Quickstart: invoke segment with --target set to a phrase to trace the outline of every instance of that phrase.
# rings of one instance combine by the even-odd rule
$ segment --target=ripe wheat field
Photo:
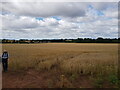
[[[43,72],[45,71],[51,73],[52,70],[54,70],[54,73],[59,71],[60,72],[59,74],[55,74],[56,76],[52,75],[55,77],[59,76],[63,78],[66,78],[70,84],[69,88],[70,87],[85,87],[83,84],[83,86],[79,84],[78,85],[73,82],[79,83],[80,82],[79,77],[86,76],[91,76],[90,80],[93,80],[94,82],[93,87],[104,87],[104,80],[107,81],[107,85],[109,83],[108,87],[112,85],[114,86],[112,87],[117,87],[117,76],[118,56],[118,44],[94,44],[84,43],[86,44],[80,43],[42,43],[40,44],[3,44],[2,46],[3,50],[5,49],[9,52],[10,56],[9,63],[9,72],[16,72],[21,71],[34,70],[38,72]],[[50,81],[49,79],[48,84],[46,87],[55,87],[55,85],[54,81],[52,80]],[[65,86],[64,84],[64,80],[62,80],[62,86],[58,85],[56,85],[56,87],[69,87],[67,85]]]

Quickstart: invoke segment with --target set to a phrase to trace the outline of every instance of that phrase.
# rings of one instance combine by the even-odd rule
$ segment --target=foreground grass
[[[10,55],[10,59],[9,66],[11,71],[25,71],[31,69],[37,70],[38,72],[45,71],[50,72],[53,70],[59,71],[61,72],[60,79],[61,79],[60,86],[72,87],[76,85],[72,85],[79,79],[81,79],[78,77],[85,76],[90,76],[89,79],[92,80],[95,87],[100,87],[98,88],[104,87],[104,83],[106,82],[113,86],[114,87],[118,87],[117,85],[119,81],[118,80],[117,76],[118,52],[118,45],[116,44],[85,44],[67,43],[50,43],[46,44],[3,44],[3,49],[5,49],[9,51]],[[53,80],[48,80],[48,86],[50,87],[54,87],[54,85],[51,85],[54,83]],[[57,77],[57,74],[56,76],[53,77]],[[67,82],[67,85],[63,85],[66,84]],[[65,80],[65,84],[64,82]]]

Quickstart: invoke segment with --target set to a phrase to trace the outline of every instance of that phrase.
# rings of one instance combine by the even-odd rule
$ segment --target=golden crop
[[[44,43],[40,44],[3,44],[2,46],[4,51],[5,48],[9,53],[10,55],[9,65],[9,69],[13,71],[20,70],[35,69],[39,71],[40,70],[51,70],[54,68],[58,68],[66,74],[71,74],[73,73],[86,75],[87,74],[93,75],[94,74],[104,74],[115,73],[117,72],[118,54],[118,44],[91,44],[85,43],[87,44],[75,43]]]

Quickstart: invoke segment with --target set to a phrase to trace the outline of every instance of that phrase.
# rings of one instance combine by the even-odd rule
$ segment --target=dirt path
[[[52,88],[50,87],[55,88],[61,88],[61,83],[62,85],[60,78],[61,74],[62,76],[61,72],[53,71],[50,72],[46,71],[39,72],[34,70],[26,70],[28,71],[15,72],[11,71],[5,72],[2,74],[2,88]],[[93,82],[94,81],[90,80],[89,76],[81,76],[71,83],[71,82],[67,77],[66,75],[65,77],[65,81],[64,79],[65,83],[63,84],[65,84],[67,88],[95,88],[94,84],[93,86]],[[115,87],[111,86],[107,83],[106,83],[102,86],[106,88],[112,87],[110,88],[114,88]]]
[[[30,70],[24,73],[22,72],[20,73],[19,71],[18,73],[14,72],[7,72],[3,73],[3,78],[2,76],[3,85],[2,83],[4,89],[5,88],[29,88],[27,87],[31,88],[29,87],[34,88],[42,88],[47,87],[45,83],[45,79],[48,79],[46,78],[45,77],[44,73],[39,74],[39,73],[32,70]]]
[[[2,79],[3,83],[2,81],[3,84],[2,85],[3,88],[46,88],[53,87],[58,88],[62,86],[60,86],[61,82],[59,76],[62,74],[58,72],[56,73],[55,71],[49,72],[38,72],[34,70],[27,70],[29,71],[19,72],[11,72],[13,71],[4,72],[2,76],[3,76]],[[87,79],[84,79],[87,77],[80,77],[80,78],[76,83],[75,81],[75,85],[71,87],[76,87],[81,88],[78,86],[91,88],[93,87]],[[70,84],[68,85],[72,84],[68,81],[69,82],[64,84]]]

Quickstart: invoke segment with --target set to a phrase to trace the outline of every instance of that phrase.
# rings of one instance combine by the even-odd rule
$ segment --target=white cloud
[[[3,6],[3,14],[0,14],[0,18],[1,17],[3,21],[2,24],[3,34],[3,38],[11,38],[15,39],[24,38],[31,38],[29,39],[38,38],[42,38],[40,39],[49,38],[72,38],[85,37],[89,37],[96,38],[100,36],[105,37],[117,37],[118,30],[117,25],[118,25],[117,16],[117,7],[114,5],[117,3],[24,3],[12,2],[10,3],[4,3]],[[61,20],[57,20],[57,18],[53,18],[53,16],[59,17],[60,19]],[[40,16],[43,19],[39,20]],[[38,19],[35,18],[38,17]]]
[[[3,18],[2,24],[3,28],[2,26],[3,30],[6,29],[28,29],[26,28],[30,29],[28,28],[34,28],[38,26],[38,24],[36,20],[34,18],[22,16],[23,17],[17,17],[13,15],[2,15],[2,20]]]
[[[105,11],[104,12],[105,16],[109,18],[118,18],[118,9],[114,8],[110,8]]]

